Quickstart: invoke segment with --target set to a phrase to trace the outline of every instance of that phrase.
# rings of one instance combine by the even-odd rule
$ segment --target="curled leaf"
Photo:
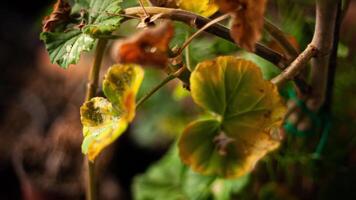
[[[264,15],[266,3],[266,0],[233,0],[235,1],[227,0],[215,0],[216,3],[221,11],[226,13],[230,13],[233,17],[232,27],[230,32],[232,37],[238,45],[250,51],[255,51],[255,45],[260,39],[263,26],[264,22]]]
[[[121,42],[118,47],[117,61],[121,63],[135,63],[145,65],[166,66],[168,62],[167,53],[169,49],[169,42],[173,37],[174,31],[172,23],[165,22],[156,27],[146,29],[130,38]]]
[[[212,15],[218,11],[218,7],[214,2],[214,0],[201,0],[197,1],[189,0],[177,0],[177,4],[181,9],[190,11],[196,13],[205,17],[208,17]]]
[[[143,79],[143,71],[139,66],[133,65],[116,65],[111,67],[106,75],[104,82],[104,92],[108,99],[97,97],[93,98],[89,101],[85,102],[81,108],[81,120],[83,127],[84,140],[82,146],[82,152],[88,155],[89,160],[94,161],[103,149],[115,141],[126,129],[128,125],[133,119],[135,115],[135,101],[136,95]]]
[[[43,23],[42,31],[45,32],[50,32],[54,31],[55,27],[59,24],[67,21],[70,19],[71,7],[69,3],[64,0],[57,0],[57,1],[54,5],[52,13],[48,16],[45,17],[42,23]]]
[[[229,56],[225,57],[219,57],[212,61],[208,61],[200,63],[193,72],[190,79],[192,96],[195,102],[205,109],[213,113],[214,119],[194,122],[189,125],[184,131],[179,143],[180,155],[184,163],[188,164],[197,172],[207,175],[216,175],[228,178],[237,178],[251,171],[255,165],[264,155],[278,147],[281,139],[279,133],[279,129],[286,110],[275,85],[270,82],[263,79],[260,69],[254,63],[244,60]]]

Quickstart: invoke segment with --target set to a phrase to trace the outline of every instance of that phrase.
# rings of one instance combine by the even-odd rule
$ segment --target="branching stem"
[[[311,59],[311,58],[317,54],[317,49],[313,45],[309,45],[291,64],[290,66],[289,66],[276,77],[273,79],[272,80],[273,83],[277,85],[281,85],[287,81],[290,80],[294,79],[304,68]]]

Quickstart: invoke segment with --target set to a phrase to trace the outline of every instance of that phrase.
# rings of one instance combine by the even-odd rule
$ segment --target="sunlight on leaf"
[[[180,8],[184,10],[190,11],[196,13],[205,17],[208,17],[212,15],[218,11],[218,7],[214,2],[213,0],[201,0],[197,1],[189,0],[178,0],[177,3],[179,7]]]
[[[180,155],[184,163],[188,164],[196,171],[205,175],[216,175],[228,178],[236,178],[244,175],[252,170],[257,162],[267,153],[277,148],[281,139],[279,128],[286,110],[284,105],[275,85],[270,82],[263,79],[260,69],[252,62],[230,56],[220,57],[212,61],[206,61],[199,64],[193,72],[190,79],[192,96],[195,102],[203,108],[211,112],[213,119],[193,122],[184,131],[179,143],[180,151]]]
[[[84,140],[82,146],[82,152],[88,155],[89,160],[94,161],[103,149],[115,141],[126,129],[128,125],[133,119],[135,115],[135,108],[136,106],[135,101],[136,95],[143,79],[143,71],[139,66],[133,65],[114,65],[109,69],[104,81],[104,92],[108,99],[97,97],[93,98],[89,101],[85,102],[81,108],[81,119],[83,127]]]

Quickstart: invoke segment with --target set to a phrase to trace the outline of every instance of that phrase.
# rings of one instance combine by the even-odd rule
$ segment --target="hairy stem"
[[[96,49],[95,55],[94,62],[89,75],[86,94],[86,101],[90,100],[91,98],[95,97],[98,86],[99,80],[99,76],[102,60],[107,42],[107,40],[101,39],[98,42]],[[97,200],[96,184],[95,173],[95,163],[88,160],[87,162],[88,164],[88,177],[87,194],[87,200]]]

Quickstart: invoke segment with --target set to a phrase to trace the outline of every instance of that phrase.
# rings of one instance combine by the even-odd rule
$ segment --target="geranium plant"
[[[82,53],[90,51],[95,48],[95,58],[89,75],[86,99],[80,109],[83,133],[82,151],[88,161],[88,199],[97,199],[94,168],[96,159],[102,151],[120,137],[134,119],[138,108],[157,91],[170,81],[176,79],[180,80],[191,95],[194,102],[206,115],[193,121],[186,127],[165,157],[144,175],[137,178],[134,185],[135,197],[139,199],[205,199],[211,197],[218,199],[228,199],[231,192],[241,187],[260,160],[272,151],[276,150],[284,141],[286,129],[298,132],[315,125],[306,126],[304,120],[290,120],[290,116],[299,113],[299,119],[306,113],[318,114],[324,104],[329,76],[328,71],[337,40],[334,36],[339,27],[337,16],[341,9],[341,0],[316,0],[316,20],[314,37],[302,52],[297,47],[284,32],[264,17],[268,12],[266,0],[204,0],[196,1],[186,0],[146,1],[130,2],[119,0],[58,0],[54,6],[52,13],[44,19],[41,36],[52,62],[65,69],[78,62]],[[241,56],[229,53],[195,63],[188,50],[192,42],[201,36],[205,31],[212,37],[223,39],[239,47],[264,59],[282,71],[270,80],[265,79],[259,65]],[[144,78],[145,68],[156,68],[168,74],[164,80],[140,99],[136,101],[136,95]],[[107,43],[117,39],[121,40],[114,53],[117,63],[109,68],[102,81],[98,78]],[[123,22],[139,19],[136,34],[124,38],[116,33]],[[299,104],[286,107],[287,99],[280,94],[287,82],[292,82]],[[180,26],[177,21],[184,23],[194,30],[179,46],[171,45]],[[264,29],[279,48],[269,47],[261,42]],[[304,72],[310,60],[312,65],[309,79]],[[97,92],[100,84],[105,97],[98,97]],[[322,125],[315,132],[324,130]]]

